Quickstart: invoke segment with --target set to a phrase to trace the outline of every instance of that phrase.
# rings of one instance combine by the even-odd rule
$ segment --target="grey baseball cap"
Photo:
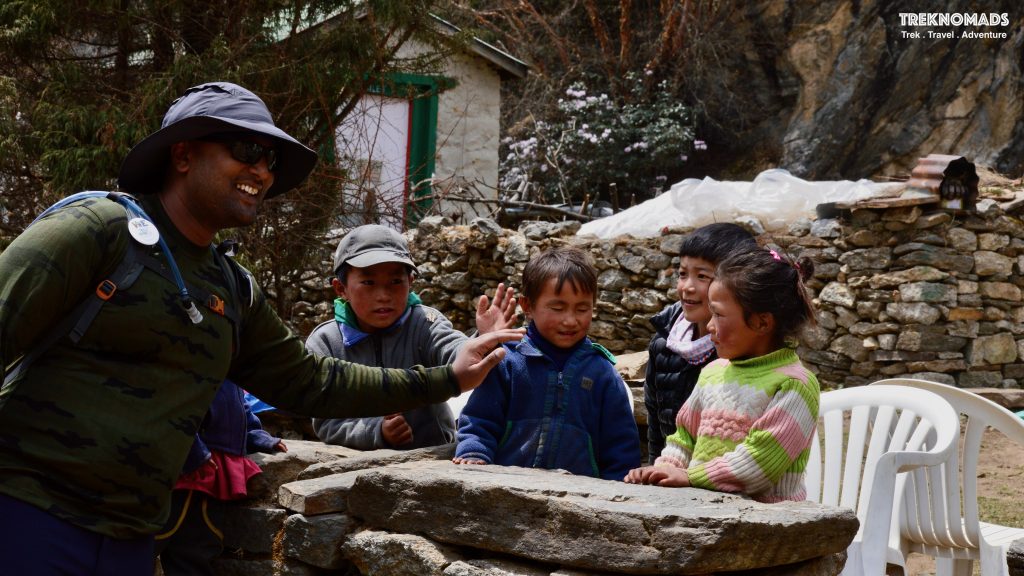
[[[281,194],[301,184],[309,175],[318,159],[316,153],[276,126],[264,102],[252,92],[238,85],[226,82],[211,82],[190,88],[170,106],[163,119],[161,128],[134,146],[123,161],[119,177],[120,189],[133,194],[145,194],[159,191],[169,159],[169,151],[172,144],[225,132],[252,132],[273,138],[277,142],[278,166],[275,170],[275,181],[267,193],[267,198]]]
[[[412,260],[406,240],[398,231],[375,223],[358,227],[350,231],[339,243],[334,256],[334,270],[336,274],[343,263],[354,267],[363,268],[387,262],[395,262],[405,264],[415,271],[416,267]]]

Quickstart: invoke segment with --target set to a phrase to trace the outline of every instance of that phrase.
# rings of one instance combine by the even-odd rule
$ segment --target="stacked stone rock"
[[[837,219],[805,220],[793,223],[785,233],[761,233],[758,241],[775,243],[794,256],[807,255],[816,260],[816,274],[810,285],[819,306],[819,324],[802,337],[800,353],[827,386],[850,386],[892,376],[915,376],[966,387],[1018,388],[1024,372],[1024,310],[1021,306],[1024,258],[1024,224],[989,201],[976,213],[952,213],[933,206],[854,210]],[[528,258],[553,243],[570,243],[590,251],[599,272],[599,299],[591,335],[617,354],[645,350],[650,336],[649,317],[675,299],[675,273],[679,243],[687,230],[668,230],[655,239],[616,238],[611,240],[571,236],[577,225],[530,223],[518,231],[500,230],[489,221],[477,220],[470,227],[448,225],[441,219],[428,222],[413,237],[413,252],[423,265],[417,287],[424,299],[450,316],[457,325],[467,326],[472,322],[473,296],[509,278],[515,285]],[[763,232],[754,220],[743,222],[755,232]]]
[[[966,387],[1019,388],[1019,379],[1024,373],[1020,340],[1024,312],[1021,308],[1021,256],[1024,252],[1024,228],[1018,219],[1002,212],[991,202],[985,202],[981,213],[959,214],[917,206],[876,210],[855,210],[841,221],[815,221],[810,235],[775,236],[773,240],[792,252],[808,254],[818,259],[814,285],[820,310],[818,327],[807,332],[802,343],[801,358],[814,365],[823,382],[829,385],[858,385],[885,377],[904,376],[918,377]]]
[[[626,237],[603,241],[574,236],[580,225],[576,222],[551,223],[527,222],[516,231],[499,228],[492,220],[478,218],[468,226],[454,226],[444,217],[425,219],[413,233],[410,246],[421,273],[413,286],[426,303],[439,309],[459,328],[472,327],[476,297],[485,292],[492,294],[499,281],[518,288],[526,261],[550,246],[560,244],[575,245],[589,252],[597,267],[599,295],[590,335],[612,350],[620,352],[645,350],[650,337],[649,317],[674,299],[674,279],[680,235],[672,234],[662,238],[642,240]]]
[[[804,335],[799,352],[826,387],[857,385],[886,377],[915,376],[966,387],[1019,388],[1024,372],[1024,309],[1021,305],[1024,282],[1024,224],[990,200],[983,200],[975,213],[955,213],[930,206],[853,210],[836,219],[800,220],[781,233],[765,233],[756,220],[747,217],[740,223],[758,234],[760,243],[775,243],[794,256],[804,254],[816,259],[815,276],[810,283],[820,309],[819,324]],[[648,318],[676,299],[675,286],[679,244],[687,230],[665,230],[657,238],[639,239],[626,236],[607,240],[575,236],[579,223],[526,223],[517,230],[502,229],[489,219],[477,219],[467,226],[455,226],[443,217],[428,218],[409,234],[411,250],[421,272],[413,286],[426,303],[443,311],[460,330],[472,328],[476,297],[485,292],[492,294],[499,281],[518,287],[523,267],[530,258],[552,244],[573,244],[592,254],[598,271],[599,295],[590,335],[616,354],[645,351],[652,331]],[[298,324],[310,327],[330,317],[329,292],[322,292],[324,301],[299,303]]]

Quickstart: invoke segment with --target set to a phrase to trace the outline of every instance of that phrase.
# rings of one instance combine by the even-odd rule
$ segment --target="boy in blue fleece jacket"
[[[471,395],[459,419],[455,464],[490,464],[566,470],[572,473],[620,481],[640,460],[639,437],[625,384],[613,367],[614,357],[605,349],[587,338],[597,291],[596,272],[587,255],[576,248],[565,247],[548,250],[529,262],[524,270],[520,304],[529,321],[526,338],[507,348],[506,356]]]

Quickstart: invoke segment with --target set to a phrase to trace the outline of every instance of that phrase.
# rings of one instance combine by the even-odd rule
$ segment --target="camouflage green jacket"
[[[181,310],[175,285],[147,268],[129,288],[115,292],[76,346],[64,338],[0,391],[0,492],[37,506],[86,529],[122,539],[156,532],[166,520],[171,486],[180,471],[198,425],[226,376],[275,406],[312,416],[337,417],[383,415],[442,400],[459,392],[450,366],[436,369],[384,370],[311,355],[283,323],[254,285],[250,303],[235,303],[242,317],[237,343],[230,320],[204,309],[204,321],[193,325]],[[125,208],[105,198],[78,201],[34,224],[0,255],[0,369],[10,365],[113,271],[133,241],[127,230]],[[209,247],[196,247],[177,232],[155,197],[145,197],[142,203],[169,244],[185,281],[232,302],[224,276]]]

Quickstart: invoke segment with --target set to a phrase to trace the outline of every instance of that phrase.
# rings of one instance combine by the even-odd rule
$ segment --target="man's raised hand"
[[[525,334],[525,329],[504,329],[484,334],[468,340],[464,344],[459,350],[452,365],[452,369],[462,391],[464,392],[475,388],[481,384],[488,372],[504,358],[505,350],[499,345],[505,342],[520,340]]]

